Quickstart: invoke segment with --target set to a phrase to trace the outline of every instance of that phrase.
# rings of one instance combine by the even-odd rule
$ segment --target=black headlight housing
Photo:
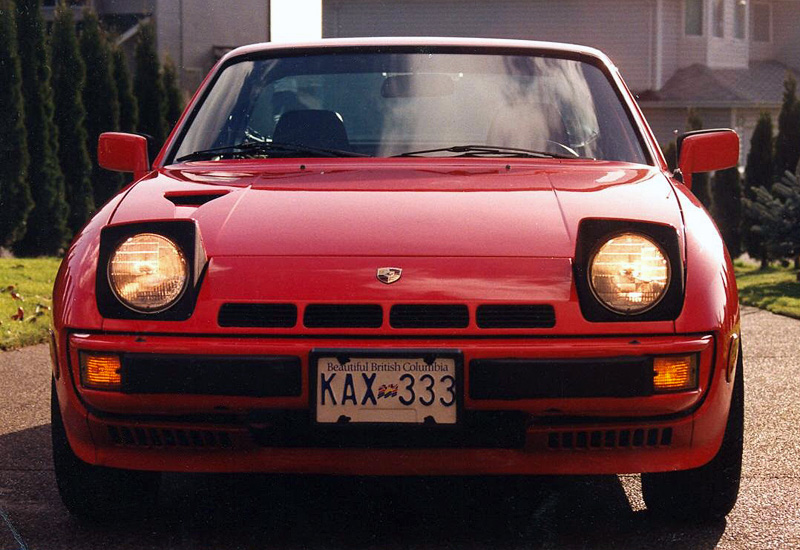
[[[685,277],[678,232],[673,226],[639,221],[604,219],[585,219],[579,224],[574,265],[574,276],[582,314],[590,322],[631,322],[673,320],[677,318],[683,308]],[[600,247],[614,237],[627,233],[639,234],[655,242],[666,256],[671,268],[671,275],[664,295],[653,307],[640,313],[620,313],[612,310],[602,303],[592,290],[590,280],[590,262]]]
[[[205,271],[207,260],[199,229],[194,220],[169,220],[141,222],[107,226],[101,232],[96,278],[96,295],[98,308],[102,316],[107,318],[124,319],[180,321],[189,318],[193,313],[200,284]],[[186,260],[188,271],[186,289],[178,299],[166,309],[150,313],[136,311],[125,305],[115,294],[110,285],[108,274],[109,261],[119,245],[131,237],[143,233],[149,233],[164,236],[176,245]]]

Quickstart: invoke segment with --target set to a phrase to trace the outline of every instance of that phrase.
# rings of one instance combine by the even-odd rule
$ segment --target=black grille
[[[297,321],[297,307],[293,304],[259,304],[237,303],[226,303],[219,309],[218,324],[223,327],[249,327],[272,328],[290,328],[295,326]]]
[[[466,305],[451,305],[415,304],[413,305],[394,305],[390,312],[390,323],[393,328],[424,328],[428,329],[445,328],[466,328],[469,323],[469,312]]]
[[[459,413],[458,425],[451,426],[409,425],[396,425],[334,424],[316,425],[306,411],[272,410],[252,411],[248,417],[250,433],[257,444],[268,447],[347,448],[511,448],[520,449],[524,447],[529,416],[519,411],[474,411],[464,410]]]
[[[669,446],[672,442],[673,430],[670,426],[666,428],[641,428],[613,430],[561,431],[555,431],[548,434],[548,448],[553,449],[609,449]]]
[[[126,393],[221,395],[261,397],[295,396],[300,395],[302,387],[301,362],[299,357],[289,356],[270,356],[262,357],[205,355],[201,356],[141,354],[124,354],[122,361],[122,391]]]
[[[381,305],[371,304],[311,304],[306,307],[304,315],[304,325],[309,328],[381,328],[383,320],[383,311]]]
[[[652,359],[648,357],[621,357],[604,359],[483,359],[470,361],[470,396],[474,399],[498,399],[502,400],[548,398],[593,397],[628,397],[653,395],[653,374]]]
[[[555,324],[555,312],[552,305],[516,305],[482,305],[477,308],[476,322],[479,328],[552,328]]]
[[[185,447],[214,449],[219,448],[233,448],[233,440],[228,432],[217,430],[201,430],[146,427],[114,425],[107,426],[109,438],[115,445],[124,446],[149,447]]]

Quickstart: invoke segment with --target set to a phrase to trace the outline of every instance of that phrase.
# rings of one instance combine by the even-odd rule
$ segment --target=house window
[[[713,35],[720,38],[724,37],[724,12],[725,0],[714,0],[713,9]]]
[[[753,40],[756,42],[771,42],[771,5],[764,3],[754,3],[752,6],[752,14],[751,14],[753,22],[752,33]]]
[[[735,38],[740,39],[745,39],[745,28],[747,5],[747,0],[734,0],[734,26]]]
[[[685,0],[684,18],[685,22],[685,34],[688,36],[699,36],[703,34],[703,8],[704,0]]]

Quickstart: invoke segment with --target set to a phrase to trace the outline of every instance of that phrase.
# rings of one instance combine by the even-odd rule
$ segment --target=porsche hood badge
[[[402,269],[397,267],[383,267],[377,269],[377,279],[381,282],[385,284],[391,284],[395,282],[400,279],[402,273]]]

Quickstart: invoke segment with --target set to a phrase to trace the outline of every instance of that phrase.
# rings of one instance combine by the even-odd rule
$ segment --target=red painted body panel
[[[375,44],[430,44],[562,51],[598,58],[607,64],[656,166],[590,160],[445,158],[236,160],[163,166],[164,155],[185,122],[179,122],[150,173],[113,198],[77,236],[61,266],[55,285],[54,320],[58,345],[57,396],[74,453],[86,462],[121,468],[179,471],[251,471],[366,474],[609,473],[676,470],[700,466],[712,458],[721,444],[733,383],[725,380],[730,338],[739,331],[738,299],[732,266],[715,225],[686,187],[670,178],[658,146],[615,68],[596,50],[545,43],[444,39],[339,40],[297,47],[344,47]],[[498,401],[463,399],[466,410],[516,410],[531,415],[524,449],[374,449],[264,448],[253,443],[242,417],[254,409],[309,409],[309,352],[325,346],[370,349],[435,348],[462,351],[466,363],[477,358],[599,358],[688,353],[700,353],[699,387],[695,391],[632,398],[537,399]],[[573,275],[578,224],[586,217],[651,222],[675,228],[685,268],[685,303],[677,319],[643,322],[588,322],[582,314]],[[191,317],[180,321],[102,318],[96,305],[95,292],[100,231],[108,225],[177,219],[196,219],[208,260]],[[298,397],[263,398],[125,394],[78,389],[77,355],[78,350],[223,355],[293,354],[301,358],[303,390]],[[392,303],[465,303],[471,323],[463,329],[377,329],[242,328],[220,327],[217,321],[220,306],[227,302],[292,302],[301,316],[308,303],[366,303],[382,305],[386,317]],[[226,430],[237,444],[228,449],[130,447],[110,440],[109,425],[147,429]],[[549,435],[566,430],[645,430],[671,428],[672,443],[648,448],[548,449]],[[486,304],[552,304],[556,317],[555,327],[532,329],[481,329],[474,324],[476,307]],[[376,267],[403,266],[403,278],[392,286],[377,282]],[[235,55],[285,50],[282,45],[258,45],[237,50],[222,59],[215,70]],[[184,195],[220,195],[199,206],[177,206],[174,201]],[[190,420],[185,416],[222,413],[228,415],[226,422]],[[213,70],[190,104],[189,112],[215,74]]]

